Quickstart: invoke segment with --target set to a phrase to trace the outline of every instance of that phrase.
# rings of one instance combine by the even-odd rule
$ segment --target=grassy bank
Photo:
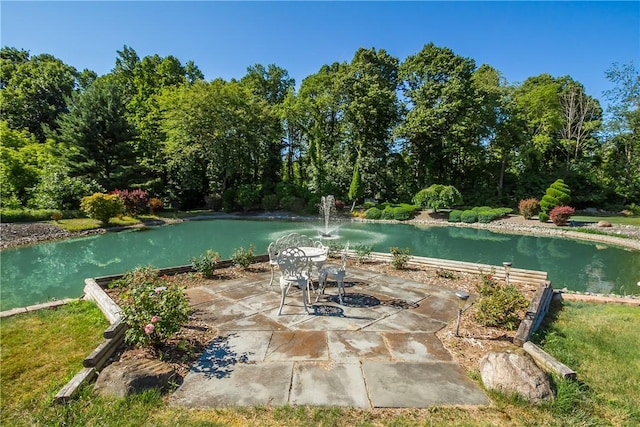
[[[159,393],[152,391],[126,399],[99,399],[91,395],[91,386],[85,387],[77,398],[64,405],[52,404],[53,396],[81,367],[82,360],[102,340],[101,335],[106,325],[98,309],[92,303],[82,302],[51,311],[43,311],[1,320],[1,425],[13,426],[52,425],[81,426],[283,426],[403,426],[444,425],[448,426],[533,425],[621,425],[637,425],[640,421],[640,414],[633,403],[640,400],[640,359],[638,345],[640,341],[640,310],[632,307],[568,303],[554,315],[553,323],[536,336],[546,349],[578,372],[580,382],[572,383],[556,380],[559,396],[555,402],[537,407],[529,405],[514,397],[491,393],[492,406],[477,408],[456,408],[436,407],[427,409],[367,410],[335,408],[283,407],[259,407],[211,410],[190,410],[167,406]]]

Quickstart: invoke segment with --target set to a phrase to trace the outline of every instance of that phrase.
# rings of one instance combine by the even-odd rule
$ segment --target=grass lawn
[[[74,218],[72,219],[63,219],[55,221],[51,221],[51,223],[71,232],[85,231],[99,228],[102,226],[99,220],[88,218]],[[109,222],[109,226],[125,226],[134,225],[140,223],[138,219],[126,216],[111,219]]]
[[[612,224],[629,225],[640,227],[640,216],[596,216],[575,215],[571,217],[572,221],[593,223],[597,223],[599,221],[606,221]]]
[[[167,406],[159,392],[152,391],[124,399],[102,399],[91,396],[91,385],[84,388],[77,397],[67,404],[53,404],[53,396],[81,367],[82,361],[102,340],[101,335],[107,324],[94,303],[79,302],[54,310],[47,310],[0,320],[1,410],[0,424],[10,426],[54,425],[77,426],[400,426],[452,426],[539,425],[564,426],[639,425],[640,413],[634,403],[640,401],[640,352],[638,346],[640,339],[640,310],[634,307],[569,303],[554,315],[554,322],[535,337],[544,348],[577,371],[580,381],[574,383],[555,380],[560,397],[552,403],[536,407],[525,403],[515,397],[489,393],[493,403],[490,407],[470,408],[435,407],[426,409],[377,410],[316,407],[258,407],[205,410],[192,410]],[[470,373],[471,378],[477,378],[477,373]]]

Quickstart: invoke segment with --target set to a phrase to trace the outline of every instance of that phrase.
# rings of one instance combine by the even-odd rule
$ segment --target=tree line
[[[410,202],[416,193],[432,184],[451,185],[460,191],[466,204],[516,206],[521,199],[541,196],[550,183],[561,177],[572,190],[573,206],[617,208],[640,201],[640,77],[634,64],[613,64],[605,73],[612,86],[604,95],[611,107],[604,113],[598,99],[586,93],[583,85],[569,76],[537,75],[512,85],[491,65],[477,66],[474,60],[457,55],[449,48],[428,44],[402,62],[382,49],[357,49],[351,61],[324,65],[297,86],[286,70],[273,64],[249,66],[244,77],[228,81],[218,78],[208,81],[193,60],[183,64],[173,56],[140,56],[128,45],[117,53],[113,69],[102,77],[90,70],[79,71],[49,54],[31,56],[28,51],[10,47],[2,47],[0,86],[2,153],[0,163],[2,207],[28,207],[77,210],[81,198],[95,191],[141,189],[175,207],[298,209],[316,205],[321,195],[330,194],[341,200],[372,198],[393,202]]]

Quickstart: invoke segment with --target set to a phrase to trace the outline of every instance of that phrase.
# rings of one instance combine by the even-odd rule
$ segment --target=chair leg
[[[279,308],[278,315],[281,315],[282,309],[283,308],[286,297],[286,295],[289,289],[290,284],[289,286],[281,286],[281,303]]]
[[[274,279],[274,274],[275,266],[273,265],[271,265],[271,276],[269,284],[269,287],[271,287],[273,283]]]
[[[341,274],[336,277],[337,281],[338,292],[340,304],[343,304],[343,295],[347,295],[344,289],[344,276],[345,275]]]
[[[304,286],[301,290],[302,292],[302,296],[304,307],[306,313],[309,314],[309,311],[307,305],[307,299],[308,297],[307,290]]]
[[[325,293],[324,292],[326,281],[326,274],[321,273],[320,272],[318,282],[319,280],[318,291],[317,296],[315,302],[318,302],[320,295]]]

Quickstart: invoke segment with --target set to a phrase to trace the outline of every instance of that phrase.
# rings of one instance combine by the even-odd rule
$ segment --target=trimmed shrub
[[[561,178],[552,183],[546,191],[540,202],[541,212],[548,213],[556,206],[568,205],[571,200],[571,191]]]
[[[93,193],[93,195],[84,197],[81,201],[81,209],[85,214],[91,218],[99,220],[104,226],[108,225],[110,218],[116,217],[124,212],[124,205],[121,198],[116,194]]]
[[[562,226],[566,225],[570,218],[575,212],[575,209],[569,206],[555,206],[551,211],[549,215],[553,223],[558,226]]]
[[[540,202],[535,198],[530,198],[528,199],[524,199],[519,202],[518,208],[520,213],[525,219],[530,220],[534,216],[540,211]]]
[[[380,219],[382,215],[382,211],[376,207],[371,207],[365,211],[365,218],[375,220]]]
[[[463,211],[461,210],[451,210],[448,216],[448,222],[461,222],[461,215]]]
[[[549,219],[549,215],[543,212],[540,212],[538,216],[539,221],[543,223],[546,223]]]
[[[461,221],[465,223],[474,223],[478,221],[478,214],[476,211],[470,210],[466,210],[461,213]]]

